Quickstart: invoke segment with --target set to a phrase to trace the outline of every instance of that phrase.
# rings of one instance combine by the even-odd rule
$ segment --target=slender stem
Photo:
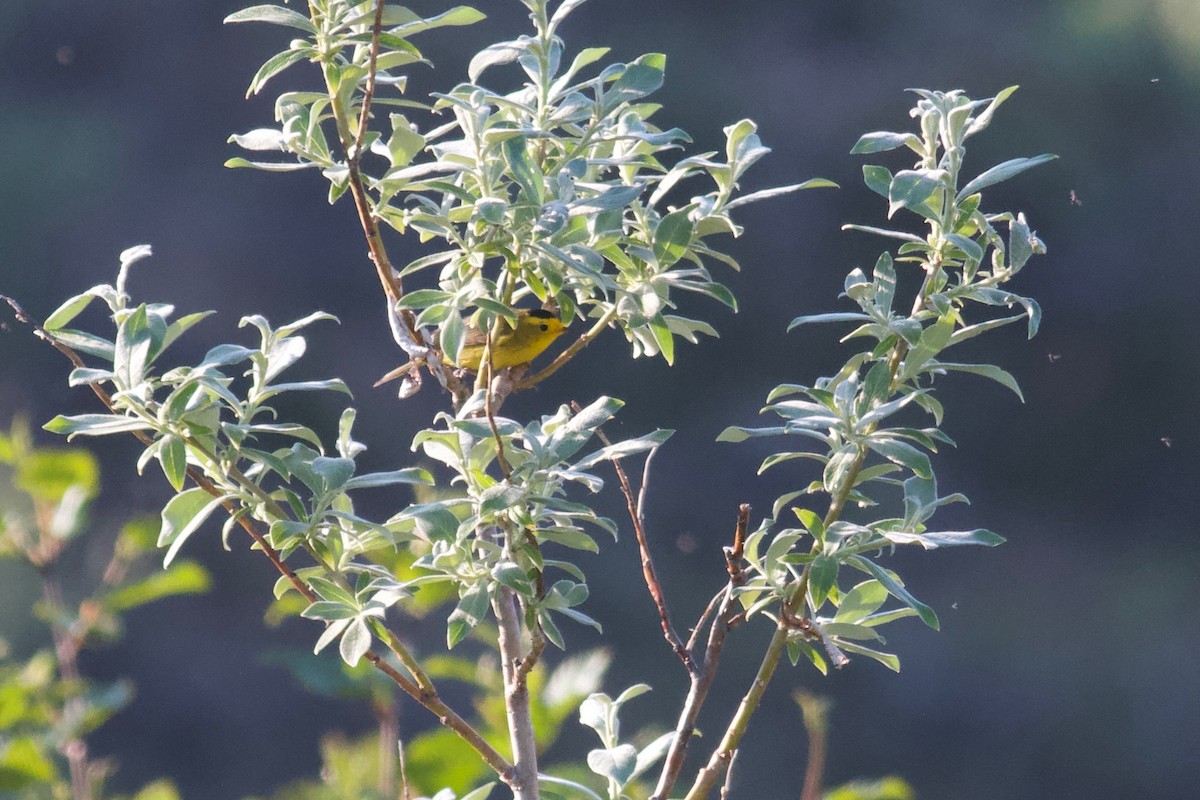
[[[499,632],[498,640],[502,663],[506,716],[513,756],[513,778],[508,784],[516,800],[539,800],[537,753],[526,674],[521,671],[522,657],[521,626],[515,594],[511,589],[501,586],[493,602],[493,610],[497,617]]]
[[[612,458],[612,463],[617,474],[621,490],[626,500],[627,507],[635,532],[639,547],[644,580],[657,610],[664,637],[681,660],[690,675],[695,676],[698,670],[692,655],[676,632],[672,623],[664,594],[650,551],[643,518],[640,512],[642,501],[636,501],[629,480],[618,458]],[[607,447],[612,443],[601,430],[597,429],[596,434]],[[643,478],[644,483],[648,475],[649,462],[656,448],[651,450],[647,458]]]
[[[697,719],[715,677],[726,636],[736,623],[738,603],[734,590],[745,582],[745,575],[741,568],[742,545],[749,522],[750,505],[741,504],[734,536],[734,547],[725,550],[729,582],[715,600],[720,599],[720,608],[709,630],[709,636],[702,664],[698,673],[692,675],[691,686],[677,722],[672,743],[664,762],[652,800],[663,800],[668,796],[682,769],[688,746],[694,733]],[[703,627],[703,621],[709,613],[707,609],[697,624],[697,632]]]
[[[51,629],[56,660],[61,678],[68,688],[62,713],[67,723],[65,728],[73,733],[83,717],[86,708],[79,688],[82,678],[78,665],[78,654],[81,648],[79,637],[57,623],[51,623]],[[59,745],[59,749],[68,761],[72,800],[92,800],[93,795],[89,772],[88,744],[82,736],[72,735]],[[48,608],[56,615],[64,606],[60,583],[50,573],[50,565],[43,570],[43,598]]]

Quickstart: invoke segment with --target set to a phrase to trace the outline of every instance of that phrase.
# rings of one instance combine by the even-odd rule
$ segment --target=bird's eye
[[[548,331],[548,325],[546,324],[541,324],[540,327],[541,331],[546,332],[544,331]]]

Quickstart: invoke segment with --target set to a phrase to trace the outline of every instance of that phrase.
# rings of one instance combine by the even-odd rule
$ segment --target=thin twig
[[[353,152],[347,154],[349,159],[357,169],[362,152],[362,148],[367,134],[370,111],[376,84],[378,55],[379,55],[382,22],[385,0],[377,0],[372,28],[372,37],[370,45],[367,80],[364,91],[357,132],[355,139]]]
[[[700,634],[703,630],[709,618],[725,595],[725,589],[724,587],[712,597],[693,628],[688,641],[685,646],[689,652],[693,652]]]
[[[494,418],[492,406],[492,384],[493,374],[492,351],[492,337],[489,333],[485,341],[483,356],[480,367],[480,381],[483,385],[485,393],[484,398],[484,409],[485,415],[496,444],[497,460],[506,481],[510,479],[512,474],[512,469],[504,453],[504,441],[500,434]]]
[[[518,665],[516,674],[517,679],[524,684],[529,674],[538,662],[546,646],[546,639],[539,626],[533,628],[531,632],[531,649]]]
[[[691,686],[675,728],[675,735],[664,762],[652,800],[663,800],[668,797],[682,769],[687,749],[695,730],[695,724],[714,680],[727,635],[737,623],[739,619],[736,589],[745,582],[746,576],[740,565],[735,569],[730,567],[731,551],[740,550],[738,543],[743,540],[750,513],[750,505],[741,504],[732,547],[724,549],[729,580],[725,588],[718,595],[720,607],[709,629],[709,636],[700,672],[692,677]],[[707,610],[697,625],[697,632],[703,628],[703,620],[709,615]]]
[[[619,458],[610,459],[617,474],[621,490],[626,500],[627,509],[634,528],[639,547],[644,580],[658,612],[664,636],[682,662],[690,675],[694,676],[699,672],[692,655],[676,632],[671,621],[665,598],[650,551],[643,518],[639,511],[642,501],[636,501],[631,486]],[[601,429],[597,428],[595,433],[605,446],[611,446],[611,442]],[[647,457],[646,466],[643,472],[643,482],[647,478],[650,459],[653,454],[655,447]],[[577,414],[580,409],[578,403],[571,403]]]
[[[736,758],[739,752],[738,750],[734,750],[729,760],[726,770],[726,777],[720,793],[721,800],[727,800],[731,789],[733,769]]]

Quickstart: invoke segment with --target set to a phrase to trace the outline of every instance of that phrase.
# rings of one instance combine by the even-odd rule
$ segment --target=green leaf
[[[916,346],[912,348],[905,357],[903,367],[900,374],[900,380],[905,381],[914,377],[921,372],[927,362],[932,359],[948,345],[954,332],[956,323],[952,316],[942,316],[934,324],[924,329]]]
[[[277,53],[262,64],[253,77],[246,92],[247,97],[259,93],[271,78],[281,73],[291,66],[303,60],[312,54],[308,47],[301,49],[290,49]],[[245,162],[236,166],[250,165],[251,162]],[[225,166],[231,167],[236,165],[226,162]]]
[[[300,163],[292,162],[254,162],[238,156],[224,161],[225,168],[249,168],[272,172],[292,172],[316,167],[318,165],[307,162]]]
[[[372,635],[363,617],[359,616],[352,620],[347,627],[340,640],[339,650],[342,660],[351,667],[357,666],[360,660],[369,650],[372,643]]]
[[[987,128],[1000,105],[1005,102],[1020,86],[1014,85],[1005,88],[994,97],[983,112],[974,118],[963,134],[964,139],[980,132]]]
[[[513,178],[521,188],[525,200],[538,206],[542,206],[544,199],[543,176],[536,168],[528,156],[525,136],[517,135],[504,140],[502,147],[503,153]]]
[[[993,380],[1010,389],[1024,403],[1024,398],[1016,379],[1009,373],[998,366],[987,364],[969,364],[932,361],[925,366],[924,371],[930,372],[951,371],[965,372],[982,376]]]
[[[900,208],[909,208],[915,210],[924,205],[934,193],[944,186],[943,180],[947,173],[943,170],[903,170],[895,174],[889,187],[888,194],[889,205],[888,216],[889,220]]]
[[[225,18],[224,23],[262,22],[296,28],[311,34],[316,34],[316,29],[310,20],[305,16],[285,7],[268,4],[264,4],[243,9],[230,15]]]
[[[58,448],[40,448],[18,459],[14,483],[21,490],[36,499],[56,503],[61,503],[69,492],[78,493],[78,499],[85,500],[96,495],[99,487],[99,466],[95,457],[85,450]]]
[[[604,95],[604,113],[610,112],[622,103],[639,99],[657,90],[662,85],[666,59],[664,54],[653,53],[644,55],[627,65],[625,70]]]
[[[773,198],[799,191],[816,188],[841,188],[835,182],[821,178],[813,178],[798,184],[794,184],[757,191],[740,196],[724,205],[724,210],[730,210],[750,203]]]
[[[920,544],[924,549],[929,550],[945,547],[973,545],[979,545],[992,547],[997,546],[1005,542],[1004,537],[984,529],[977,529],[969,531],[950,531],[915,533],[885,531],[882,535],[889,540],[897,544]]]
[[[169,501],[162,511],[160,532],[156,546],[168,548],[164,561],[164,567],[168,566],[184,543],[225,500],[225,496],[214,497],[203,489],[197,487],[178,494]]]
[[[526,597],[532,597],[535,593],[526,573],[519,565],[510,561],[500,563],[493,567],[491,572],[492,578],[500,584]]]
[[[351,478],[344,483],[343,490],[348,491],[355,489],[370,488],[402,484],[433,485],[434,481],[432,476],[428,471],[418,468],[408,468],[386,472],[368,473]]]
[[[859,154],[867,154],[892,150],[906,145],[916,153],[920,153],[922,148],[920,139],[915,135],[911,133],[881,132],[873,132],[862,135],[850,152],[852,155]]]
[[[867,314],[854,312],[831,312],[797,317],[790,322],[786,330],[790,332],[795,328],[803,325],[817,323],[844,322],[857,321],[855,322],[871,321],[871,317]]]
[[[649,323],[649,327],[664,359],[669,365],[673,364],[674,358],[674,346],[673,335],[668,324],[661,314],[657,314]]]
[[[869,580],[858,584],[849,591],[843,594],[834,619],[838,622],[845,622],[856,623],[878,610],[883,604],[888,596],[887,589],[879,582],[875,580]]]
[[[923,478],[928,478],[933,475],[932,466],[927,455],[911,445],[897,439],[884,438],[880,436],[873,436],[867,440],[868,447],[893,462],[909,468],[917,475]]]
[[[956,199],[960,200],[987,187],[1009,179],[1029,169],[1056,159],[1057,155],[1049,154],[1044,154],[1033,157],[1013,159],[1006,161],[987,170],[971,181],[959,191]]]
[[[461,641],[467,634],[486,617],[489,606],[489,595],[484,585],[478,584],[468,588],[448,618],[447,639],[447,647],[452,648]]]
[[[983,261],[985,252],[982,246],[969,237],[958,234],[951,233],[946,235],[946,239],[965,254],[970,259],[978,263]]]
[[[13,792],[35,784],[52,784],[57,776],[57,772],[47,752],[43,750],[32,737],[18,737],[5,742],[0,751],[0,791]]]
[[[895,672],[900,672],[900,662],[898,657],[893,654],[883,652],[872,649],[847,641],[839,639],[837,643],[839,647],[847,652],[865,656],[873,659],[877,661]]]
[[[158,458],[164,473],[172,487],[177,492],[181,491],[186,480],[187,458],[186,446],[182,439],[173,435],[167,435],[162,439],[162,443],[158,451]]]
[[[155,344],[155,332],[147,312],[146,305],[140,306],[120,324],[115,343],[113,372],[120,389],[128,389],[140,384],[145,376],[145,370],[149,362],[150,353]]]
[[[171,565],[166,571],[153,574],[137,582],[123,586],[102,599],[102,603],[107,610],[114,612],[120,612],[144,605],[166,597],[187,594],[196,594],[208,592],[211,582],[208,572],[198,563],[191,561],[181,561]]]
[[[525,44],[515,41],[508,41],[490,45],[477,53],[471,60],[468,67],[468,75],[471,82],[477,82],[480,75],[487,69],[493,66],[510,63],[516,60],[526,48]]]
[[[486,800],[490,796],[492,789],[497,783],[493,781],[482,786],[465,794],[460,800]]]
[[[919,601],[905,589],[903,585],[896,576],[863,556],[853,555],[846,559],[846,563],[871,575],[883,585],[891,595],[913,609],[917,614],[927,625],[935,630],[941,629],[936,613],[929,607]]]
[[[69,440],[78,435],[99,436],[150,429],[151,425],[144,421],[115,414],[85,414],[81,415],[69,416],[58,415],[43,426],[46,431],[66,435]]]
[[[854,224],[847,224],[842,226],[842,230],[853,230],[867,233],[917,244],[926,245],[925,240],[917,236],[907,232]]]
[[[98,295],[92,292],[85,292],[66,301],[47,317],[42,327],[49,332],[53,333],[62,328],[69,323],[85,309]]]
[[[691,239],[694,226],[689,217],[690,211],[685,208],[670,213],[662,218],[654,232],[653,243],[653,251],[661,269],[667,268],[679,261],[687,251]]]
[[[594,773],[613,780],[621,787],[629,780],[637,766],[637,751],[635,747],[629,744],[623,744],[610,749],[597,749],[589,752],[587,758],[588,766]]]
[[[809,589],[814,609],[820,609],[836,583],[839,567],[837,559],[820,553],[812,562],[809,568]]]
[[[865,185],[872,191],[884,198],[887,199],[889,195],[889,191],[893,177],[891,171],[885,167],[877,165],[864,165],[862,169],[864,178]]]

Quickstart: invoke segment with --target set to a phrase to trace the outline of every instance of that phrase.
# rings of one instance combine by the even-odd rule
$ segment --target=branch
[[[507,783],[513,794],[514,800],[538,800],[540,796],[538,782],[537,751],[527,679],[528,670],[522,671],[523,658],[521,654],[521,627],[515,593],[509,588],[501,586],[492,605],[498,621],[499,633],[498,642],[501,655],[507,723],[514,762],[512,780]]]
[[[776,630],[766,650],[755,678],[730,722],[720,743],[713,752],[707,765],[698,774],[685,800],[702,800],[708,796],[722,772],[729,764],[760,702],[784,652],[791,630],[801,628],[807,635],[809,629],[824,642],[824,638],[811,622],[798,613],[807,600],[811,563],[804,567],[799,579],[790,587],[791,595],[783,604]],[[839,487],[833,494],[822,524],[827,528],[840,517],[866,460],[868,448],[862,445]],[[928,266],[926,277],[914,301],[912,314],[919,312],[926,302],[933,283],[933,277],[941,267],[940,257],[935,256]],[[889,358],[889,385],[894,391],[900,363],[908,351],[904,339],[898,339]],[[837,667],[844,663],[845,656],[836,647],[831,650],[826,650]],[[821,544],[815,541],[810,552],[816,554]],[[876,425],[869,426],[864,435],[870,435]]]
[[[734,539],[734,547],[724,549],[730,581],[714,601],[720,597],[720,609],[712,623],[702,665],[698,673],[693,675],[690,689],[676,726],[675,733],[651,800],[666,800],[683,766],[687,748],[694,733],[696,722],[714,679],[727,634],[737,623],[737,602],[735,590],[747,580],[739,565],[732,560],[734,553],[741,559],[741,547],[749,521],[750,505],[741,504]],[[700,631],[714,603],[710,604],[697,624],[696,631]]]
[[[649,592],[656,606],[664,636],[682,662],[690,675],[694,677],[699,672],[694,659],[676,632],[671,621],[664,594],[651,556],[641,511],[645,498],[645,487],[648,480],[650,461],[658,447],[654,447],[647,457],[643,473],[643,485],[639,500],[635,501],[631,485],[618,457],[610,459],[618,477],[639,546],[643,576]],[[597,428],[596,433],[605,446],[611,446],[611,442],[601,429]],[[577,414],[580,409],[577,403],[571,403]]]
[[[397,656],[418,682],[409,679],[371,650],[363,656],[377,669],[393,680],[400,689],[438,717],[439,721],[472,746],[507,785],[513,778],[513,767],[468,723],[442,701],[431,681],[392,632],[380,623],[375,632]],[[249,536],[281,575],[285,576],[294,589],[311,603],[320,599],[283,561],[264,535],[241,514],[231,499],[222,502],[223,507]],[[11,307],[17,320],[30,326],[36,336],[51,345],[66,357],[75,368],[85,368],[85,364],[76,351],[58,340],[30,317],[16,301],[1,294],[0,298]],[[215,498],[225,494],[198,468],[189,465],[186,472],[191,481]],[[120,413],[111,396],[96,382],[88,385],[108,411],[115,414]],[[141,431],[132,431],[133,435],[144,445],[150,446],[154,440]]]

